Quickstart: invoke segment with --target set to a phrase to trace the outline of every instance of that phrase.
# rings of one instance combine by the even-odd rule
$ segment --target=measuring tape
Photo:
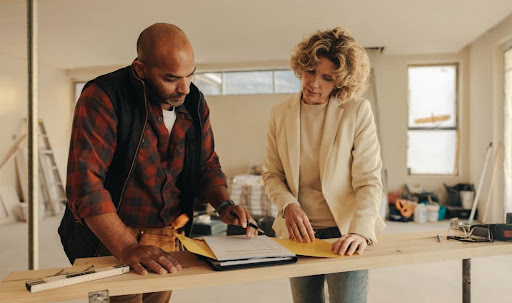
[[[129,266],[125,265],[118,265],[116,266],[108,267],[95,270],[90,270],[82,272],[54,276],[46,278],[36,280],[26,281],[26,288],[31,292],[37,292],[45,290],[53,289],[61,287],[75,284],[85,282],[116,276],[121,274],[128,273],[130,270]]]

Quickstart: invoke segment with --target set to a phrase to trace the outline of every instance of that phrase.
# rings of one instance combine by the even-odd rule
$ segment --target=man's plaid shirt
[[[127,226],[159,228],[170,225],[175,218],[181,214],[179,197],[180,191],[175,184],[184,164],[185,148],[185,135],[193,121],[184,105],[175,108],[176,120],[170,136],[164,123],[161,105],[148,101],[148,119],[132,173],[127,184],[118,212],[119,216]],[[91,84],[82,93],[75,109],[68,163],[67,182],[67,196],[75,218],[80,221],[85,217],[116,211],[109,192],[104,187],[103,182],[116,148],[117,118],[111,101],[106,93],[96,84]],[[218,157],[214,150],[214,140],[209,118],[209,108],[205,105],[201,150],[201,165],[199,181],[199,194],[206,186],[217,185],[227,186],[225,175],[222,173]]]

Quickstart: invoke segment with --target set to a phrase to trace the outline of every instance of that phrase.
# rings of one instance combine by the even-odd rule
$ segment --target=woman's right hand
[[[314,231],[305,212],[301,209],[300,205],[296,203],[292,203],[287,205],[284,211],[285,220],[288,230],[290,238],[295,241],[302,242],[311,242],[315,241]]]

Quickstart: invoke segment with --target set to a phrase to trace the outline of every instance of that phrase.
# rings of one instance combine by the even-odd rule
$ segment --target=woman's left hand
[[[359,255],[363,254],[364,251],[368,245],[365,237],[358,234],[346,234],[341,237],[335,242],[332,245],[332,249],[333,253],[340,255],[345,255],[350,256],[355,253]]]

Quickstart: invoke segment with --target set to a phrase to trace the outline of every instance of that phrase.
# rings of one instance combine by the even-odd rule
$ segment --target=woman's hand
[[[345,255],[350,256],[355,253],[359,255],[363,254],[364,251],[368,245],[365,237],[358,234],[346,234],[341,237],[335,242],[332,245],[332,249],[333,253],[340,255]]]
[[[286,225],[288,229],[289,235],[292,240],[300,242],[311,242],[315,241],[314,231],[305,212],[301,208],[297,203],[292,203],[287,205],[284,212]]]

